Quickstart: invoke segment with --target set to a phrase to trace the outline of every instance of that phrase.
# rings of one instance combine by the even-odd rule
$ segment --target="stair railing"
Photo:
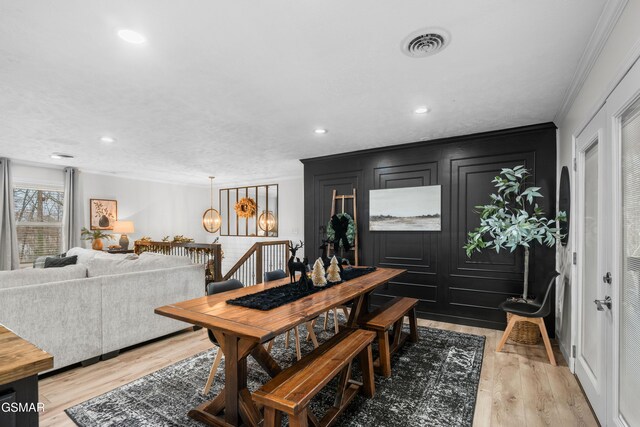
[[[249,286],[262,283],[265,272],[281,269],[287,272],[287,263],[289,256],[288,245],[290,241],[284,240],[277,241],[266,241],[254,243],[247,251],[223,277],[224,281],[232,278],[240,280],[245,286]]]

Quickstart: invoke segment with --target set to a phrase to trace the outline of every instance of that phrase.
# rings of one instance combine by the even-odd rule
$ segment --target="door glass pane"
[[[582,263],[582,308],[582,317],[581,356],[596,381],[600,378],[599,363],[600,351],[598,351],[601,323],[598,316],[594,315],[593,301],[599,298],[598,251],[598,145],[596,141],[585,153],[584,176],[584,230],[583,249],[584,259]]]
[[[640,392],[640,276],[640,101],[629,109],[622,119],[621,148],[622,178],[622,238],[623,278],[620,293],[620,339],[619,358],[620,374],[619,381],[620,411],[628,425],[640,425],[640,406],[638,400]]]

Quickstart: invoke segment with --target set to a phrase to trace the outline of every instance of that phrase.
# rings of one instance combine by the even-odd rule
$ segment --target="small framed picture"
[[[113,230],[114,222],[117,221],[117,200],[95,199],[90,199],[90,230]]]

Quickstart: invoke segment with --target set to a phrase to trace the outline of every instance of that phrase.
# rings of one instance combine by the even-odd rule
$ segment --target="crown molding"
[[[573,130],[572,134],[575,138],[582,132],[605,104],[609,97],[630,70],[640,58],[640,39],[637,39],[624,60],[596,103],[592,107],[589,113],[577,127]]]
[[[570,85],[566,91],[560,108],[554,118],[554,123],[561,123],[564,119],[572,106],[603,49],[609,37],[629,0],[608,0],[604,7],[592,34],[575,71]]]

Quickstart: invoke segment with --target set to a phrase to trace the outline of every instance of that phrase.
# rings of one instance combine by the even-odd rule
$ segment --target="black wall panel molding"
[[[326,225],[329,219],[332,189],[337,189],[339,194],[348,194],[356,187],[358,200],[358,224],[361,264],[407,269],[407,273],[379,289],[371,301],[376,304],[396,295],[420,298],[418,309],[420,316],[433,319],[502,329],[507,322],[497,305],[508,297],[517,295],[522,291],[523,252],[497,254],[490,251],[476,254],[469,260],[461,246],[465,244],[467,232],[480,223],[474,207],[486,203],[494,188],[491,181],[501,168],[523,164],[534,172],[532,179],[545,195],[543,206],[548,216],[555,216],[556,128],[552,122],[538,125],[374,149],[303,160],[305,187],[305,253],[312,259],[320,254],[319,226]],[[369,232],[369,189],[413,187],[425,185],[442,185],[442,232]],[[549,270],[555,268],[555,249],[537,246],[531,253],[530,279],[535,293],[539,292],[546,284],[541,283]],[[549,318],[548,328],[553,331],[553,319]]]

